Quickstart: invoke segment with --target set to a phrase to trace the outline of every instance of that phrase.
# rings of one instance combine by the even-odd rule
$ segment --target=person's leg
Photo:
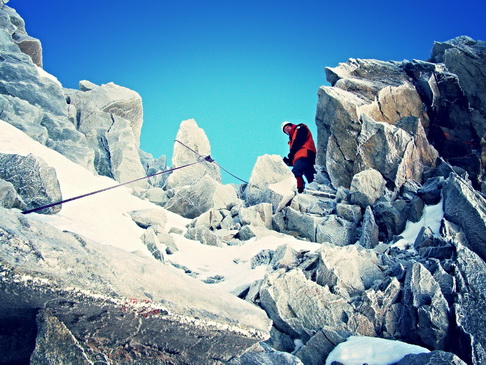
[[[292,171],[296,179],[297,183],[297,189],[299,193],[302,193],[305,187],[305,183],[303,177],[305,170],[305,159],[301,159],[297,160],[294,165]]]
[[[310,160],[308,160],[306,165],[306,169],[304,171],[304,175],[306,178],[308,183],[309,183],[313,182],[314,178],[314,176],[316,173],[313,162]]]

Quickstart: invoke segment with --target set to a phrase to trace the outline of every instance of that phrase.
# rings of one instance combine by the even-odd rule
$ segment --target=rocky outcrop
[[[23,321],[32,321],[39,308],[43,308],[45,313],[39,315],[40,326],[34,358],[46,356],[57,351],[61,338],[69,348],[76,348],[85,357],[105,356],[116,363],[133,361],[141,356],[146,360],[201,364],[213,361],[226,361],[241,354],[253,344],[267,338],[270,323],[264,313],[254,306],[226,293],[212,293],[209,289],[193,279],[182,276],[173,268],[163,265],[150,258],[124,252],[36,222],[14,212],[3,209],[0,218],[1,299],[0,303],[2,320],[13,315]],[[46,340],[50,338],[57,338],[56,346],[50,346],[46,350]],[[165,280],[152,280],[157,277]]]

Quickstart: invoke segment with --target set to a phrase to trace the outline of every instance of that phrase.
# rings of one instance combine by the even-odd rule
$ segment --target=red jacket
[[[304,124],[297,124],[299,125],[292,124],[292,128],[289,134],[289,142],[288,142],[290,150],[288,157],[293,166],[297,160],[301,158],[310,158],[315,162],[316,153],[316,149],[311,132],[308,127]]]

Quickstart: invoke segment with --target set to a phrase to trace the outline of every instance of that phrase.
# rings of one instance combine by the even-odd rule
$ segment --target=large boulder
[[[62,200],[62,195],[58,179],[54,168],[48,166],[42,159],[30,154],[27,156],[22,156],[14,154],[0,154],[0,178],[12,184],[18,194],[22,199],[27,209],[32,209],[58,202]],[[39,212],[45,214],[55,214],[61,210],[61,205],[56,205],[51,207],[40,210]]]
[[[295,177],[282,160],[281,156],[275,155],[264,155],[258,157],[254,167],[247,187],[244,194],[245,202],[249,205],[254,205],[262,203],[271,203],[274,212],[281,211],[295,195],[296,185]]]
[[[76,125],[78,130],[85,135],[90,146],[95,152],[94,164],[97,172],[102,175],[114,178],[121,183],[145,176],[145,170],[142,165],[138,152],[143,117],[142,100],[139,94],[127,88],[110,83],[99,86],[91,83],[86,88],[86,82],[80,82],[81,91],[71,90],[66,90],[69,105],[76,111]],[[148,183],[144,180],[135,183],[135,186],[146,187]]]
[[[376,170],[372,169],[368,169],[360,172],[352,177],[350,189],[350,199],[353,204],[357,204],[364,208],[375,203],[375,201],[381,197],[385,190],[385,181],[380,173]]]
[[[172,160],[172,168],[178,168],[185,165],[195,164],[175,171],[169,177],[167,183],[167,189],[171,189],[189,186],[197,183],[207,176],[216,182],[221,183],[221,174],[219,168],[216,164],[204,160],[205,157],[210,156],[211,150],[209,141],[203,129],[199,127],[194,119],[191,119],[181,122],[174,145]],[[200,163],[195,163],[199,161],[203,161]]]

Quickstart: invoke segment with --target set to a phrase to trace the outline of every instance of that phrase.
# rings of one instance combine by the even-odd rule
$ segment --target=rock
[[[247,208],[241,208],[239,211],[239,217],[241,224],[245,225],[252,224],[260,224],[269,229],[273,228],[272,227],[272,205],[269,203],[259,203],[261,204],[254,205]]]
[[[433,352],[418,354],[409,354],[396,363],[396,365],[466,365],[466,363],[453,353],[441,351],[431,351]]]
[[[325,326],[329,326],[337,330],[346,328],[342,318],[348,318],[352,311],[351,307],[344,298],[331,293],[328,287],[323,287],[311,281],[307,280],[301,270],[295,269],[284,273],[280,271],[269,274],[262,285],[260,292],[260,304],[272,321],[274,326],[280,331],[289,335],[294,338],[300,338],[306,343],[315,332]]]
[[[342,247],[327,245],[323,245],[319,250],[319,260],[316,277],[316,282],[320,285],[329,287],[331,292],[347,299],[360,294],[373,286],[376,281],[382,281],[386,278],[378,265],[378,257],[373,251],[369,251],[358,245]]]
[[[145,171],[142,166],[138,152],[142,122],[142,100],[138,93],[129,89],[110,83],[99,86],[90,83],[90,88],[83,87],[83,91],[71,91],[68,97],[69,104],[75,108],[77,113],[76,124],[77,129],[85,135],[89,145],[95,152],[94,164],[97,172],[102,175],[115,178],[120,182],[124,182],[145,176]],[[147,182],[143,180],[135,184],[142,187],[146,187]]]
[[[41,159],[31,154],[27,156],[23,156],[11,154],[0,154],[0,178],[10,183],[14,186],[17,193],[23,200],[27,209],[34,209],[42,206],[61,201],[62,197],[60,186],[57,177],[55,169],[50,167]],[[39,213],[46,214],[53,214],[58,213],[61,209],[61,205],[57,205],[40,210]]]
[[[368,169],[360,172],[352,177],[350,189],[350,195],[351,203],[360,205],[363,209],[369,205],[373,205],[377,199],[383,195],[385,187],[385,181],[380,173],[376,170],[372,169]]]
[[[361,233],[358,241],[360,245],[364,247],[369,249],[373,248],[377,246],[379,242],[379,230],[375,220],[373,212],[371,206],[366,206],[365,212],[361,229]]]
[[[414,263],[408,271],[404,285],[403,301],[403,310],[401,328],[401,332],[409,342],[423,344],[433,349],[441,350],[445,349],[447,332],[449,328],[449,321],[448,316],[449,308],[448,304],[441,291],[439,286],[429,271],[421,263]]]
[[[433,205],[438,204],[441,199],[441,190],[444,183],[444,177],[437,177],[435,178],[431,178],[426,181],[424,185],[420,187],[417,191],[417,195],[423,200],[425,204],[429,205]]]
[[[37,324],[38,332],[36,340],[36,346],[30,358],[30,364],[63,363],[86,365],[92,364],[94,359],[88,354],[82,344],[80,344],[69,330],[61,321],[48,310],[41,310],[37,316]],[[105,357],[105,361],[109,360]]]
[[[6,208],[17,208],[22,210],[26,210],[26,206],[21,197],[17,193],[14,186],[10,182],[0,179],[0,206]]]
[[[330,214],[335,213],[336,207],[336,203],[335,199],[317,196],[309,194],[298,194],[291,200],[290,207],[295,210],[304,213],[313,215],[324,216]]]
[[[338,216],[347,220],[353,223],[357,224],[362,220],[363,216],[361,212],[361,208],[359,206],[350,204],[342,203],[338,203],[336,206],[336,212]]]
[[[288,270],[292,269],[296,267],[300,264],[300,260],[301,256],[300,252],[286,244],[278,246],[272,256],[271,265],[273,270],[277,270],[281,268]]]
[[[344,246],[354,244],[357,239],[357,235],[356,224],[348,221],[335,215],[328,215],[319,221],[315,230],[315,241],[319,243],[330,243],[339,246]]]
[[[164,228],[167,223],[167,212],[163,209],[144,209],[142,210],[138,210],[130,212],[130,216],[135,223],[142,228],[146,229],[152,226],[156,226]]]
[[[350,336],[354,334],[347,330],[336,330],[325,325],[322,329],[318,330],[316,334],[310,338],[310,340],[300,349],[295,352],[296,356],[301,359],[304,364],[309,365],[321,365],[325,364],[325,360],[335,347],[340,343],[345,341]]]
[[[166,249],[160,242],[156,233],[153,228],[149,227],[144,233],[141,238],[142,241],[145,245],[154,258],[162,262],[166,261],[164,253]]]
[[[167,160],[166,156],[162,156],[156,159],[154,159],[152,155],[139,150],[140,159],[145,170],[145,175],[149,176],[157,174],[156,176],[153,176],[148,179],[149,184],[154,187],[159,188],[163,188],[168,178],[168,174],[162,172],[167,170]]]
[[[473,251],[480,255],[483,260],[486,260],[486,199],[477,192],[463,179],[457,176],[451,175],[444,183],[442,191],[444,218],[453,223],[457,224],[464,230],[468,243]]]
[[[284,211],[284,218],[282,217],[283,222],[283,227],[280,228],[280,231],[287,232],[294,232],[301,236],[310,240],[310,241],[317,242],[317,231],[316,233],[317,227],[327,219],[325,217],[321,217],[304,214],[300,212],[296,211],[290,207],[286,207]],[[341,234],[346,232],[340,231],[337,233]],[[328,238],[332,240],[332,237]],[[277,224],[278,222],[273,221]]]
[[[210,143],[203,129],[199,127],[194,119],[190,119],[181,122],[176,138],[176,140],[181,142],[187,146],[187,147],[177,142],[174,143],[172,162],[172,167],[177,168],[185,165],[194,163],[201,160],[201,156],[203,157],[210,156]],[[198,184],[204,178],[208,177],[221,184],[221,176],[219,168],[216,164],[205,161],[185,168],[174,171],[169,177],[167,183],[167,189],[185,187],[189,185]]]
[[[296,184],[295,178],[289,169],[282,160],[281,156],[275,155],[264,155],[258,157],[250,178],[249,183],[244,193],[244,200],[248,206],[255,205],[261,203],[271,203],[275,213],[284,208],[291,199],[295,196]]]
[[[146,361],[162,358],[169,362],[182,363],[201,363],[224,362],[241,355],[256,343],[266,340],[269,335],[270,322],[265,314],[253,305],[221,291],[216,291],[194,279],[181,275],[180,271],[165,265],[149,257],[130,253],[85,239],[79,240],[73,235],[59,231],[31,217],[3,209],[0,215],[0,256],[2,271],[0,278],[0,311],[3,319],[9,313],[20,315],[19,307],[32,311],[43,308],[52,312],[66,327],[79,343],[87,343],[116,364],[127,360],[135,347],[147,351],[143,354]]]
[[[174,196],[170,198],[164,207],[168,210],[187,218],[194,218],[211,209],[230,209],[240,203],[235,190],[232,186],[219,183],[208,175],[203,175],[195,184],[177,188]]]

